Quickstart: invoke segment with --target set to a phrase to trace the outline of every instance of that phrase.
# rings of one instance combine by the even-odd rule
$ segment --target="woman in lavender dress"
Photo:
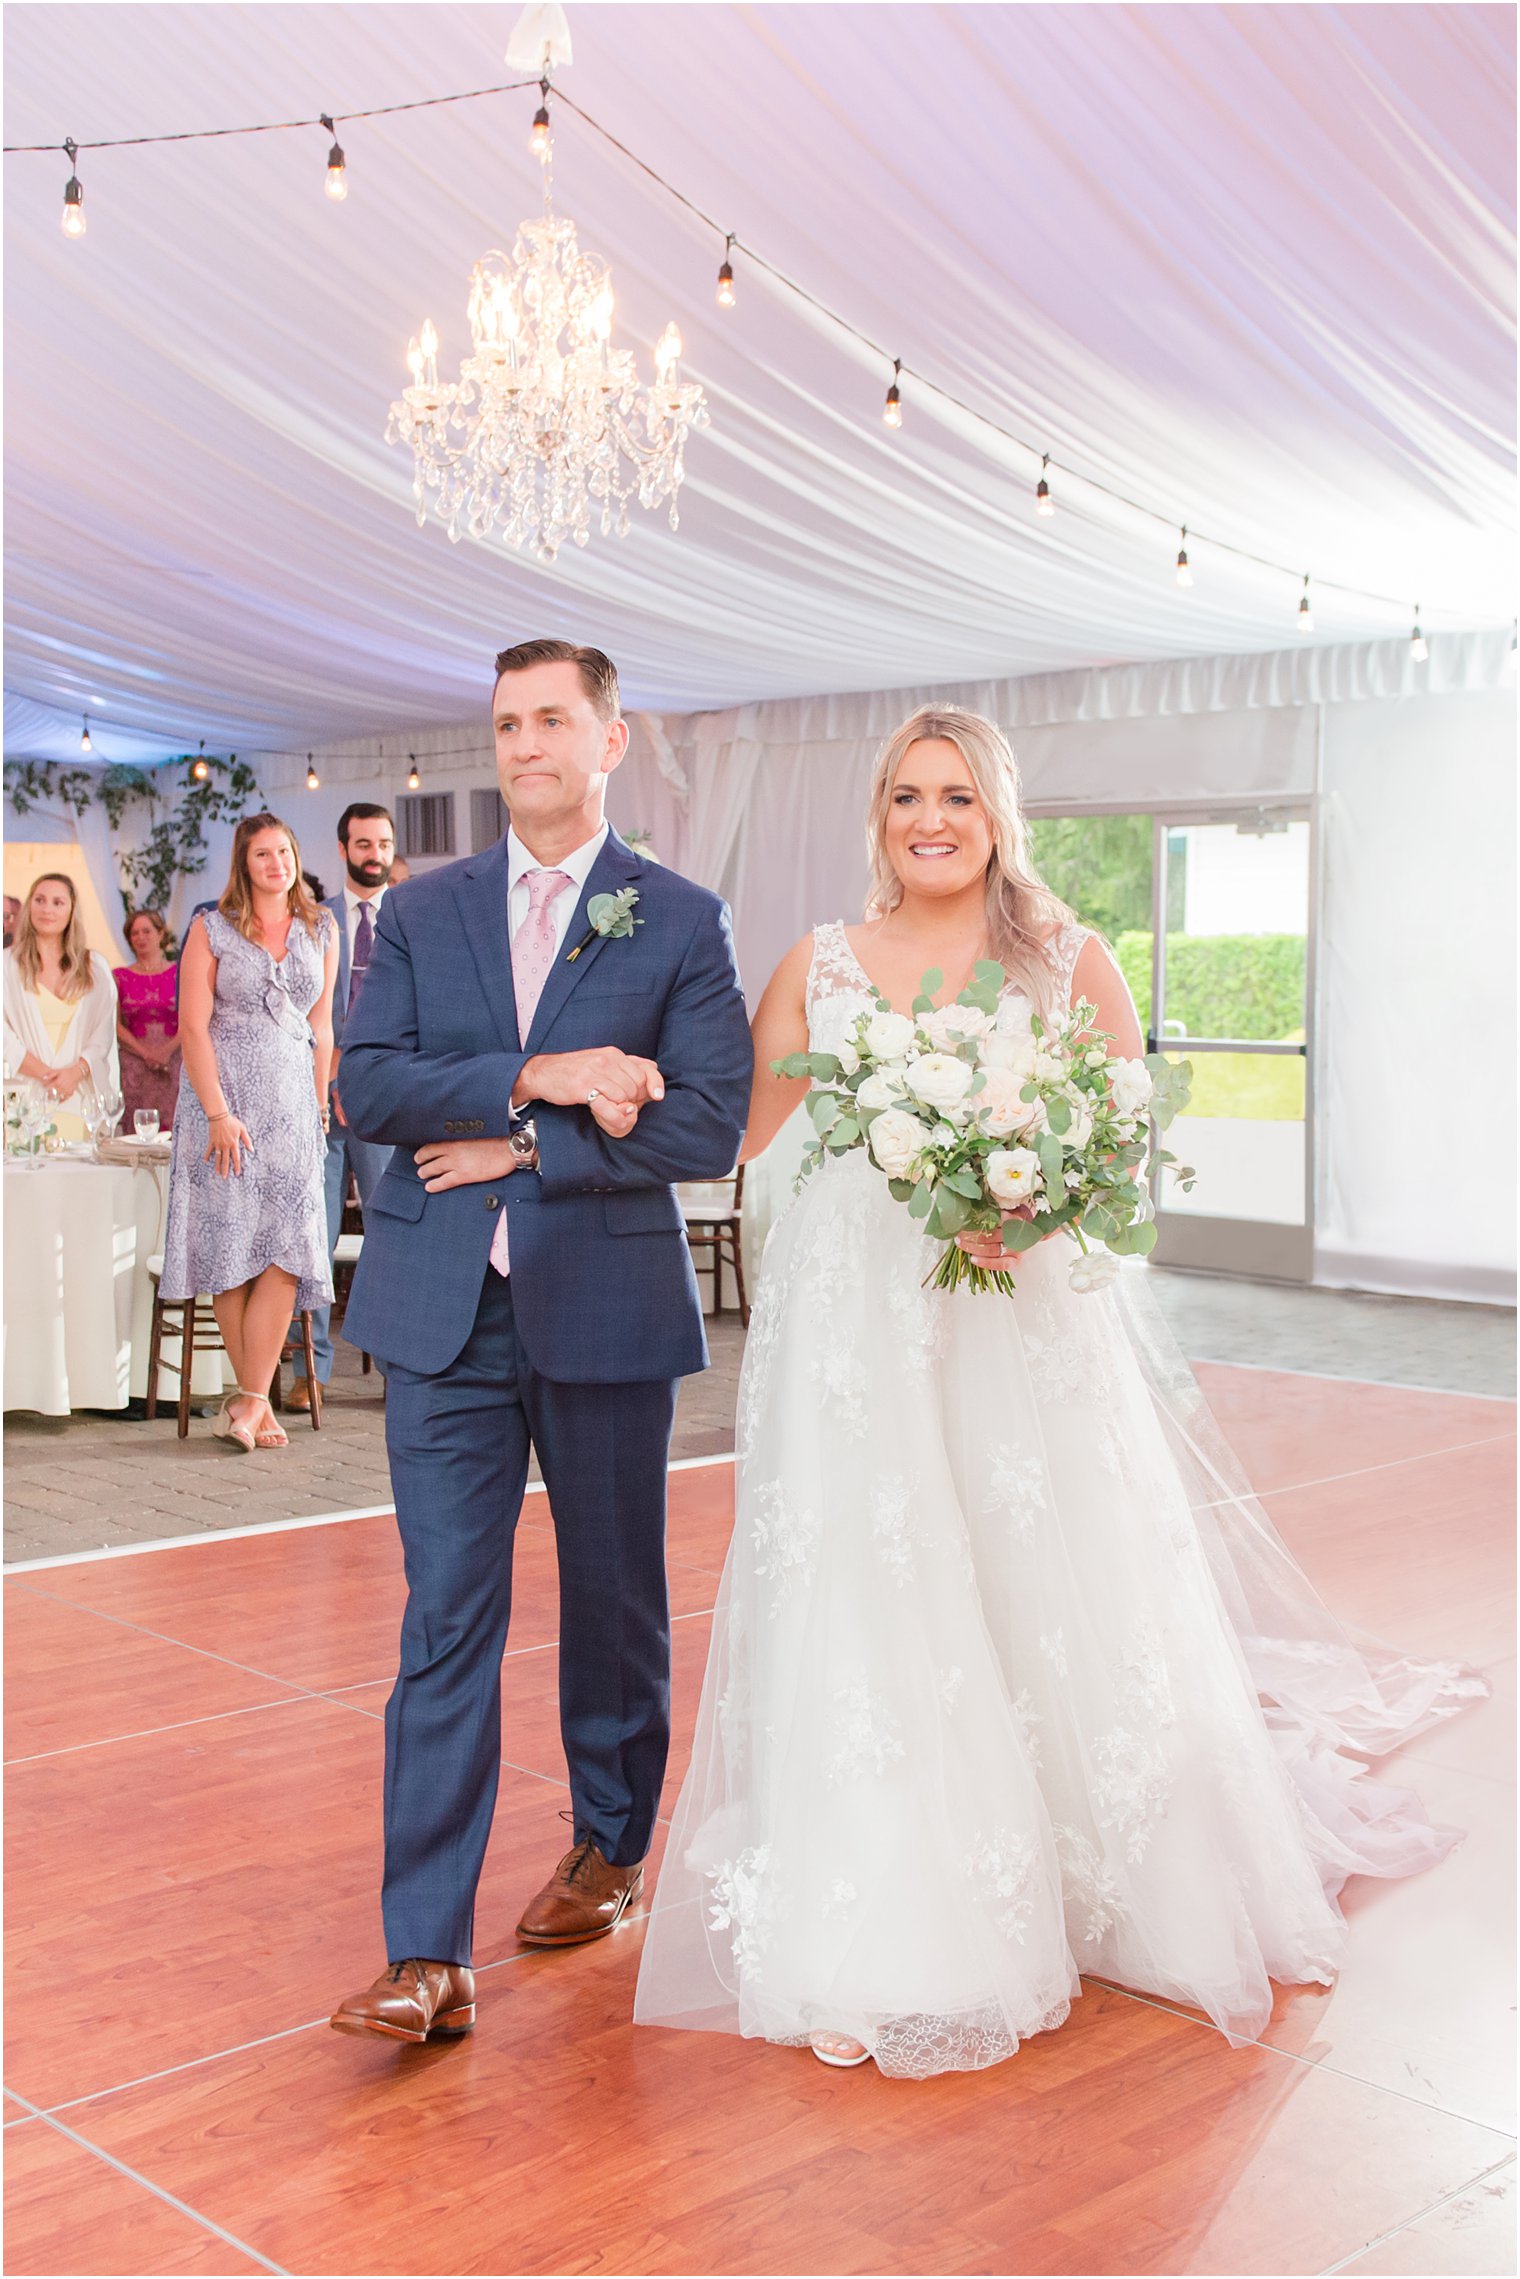
[[[162,1295],[174,1300],[209,1291],[238,1382],[212,1429],[243,1451],[287,1444],[266,1397],[295,1311],[331,1303],[332,1291],[323,1199],[333,994],[338,958],[336,925],[305,887],[295,836],[277,816],[263,812],[238,823],[229,880],[218,907],[196,917],[182,955],[179,1026],[184,1066],[176,1115]]]
[[[180,1049],[177,1036],[177,971],[171,957],[169,929],[161,912],[144,908],[133,913],[124,929],[134,962],[113,970],[118,996],[117,1030],[125,1127],[130,1132],[136,1110],[157,1110],[163,1133],[172,1129],[180,1076]]]

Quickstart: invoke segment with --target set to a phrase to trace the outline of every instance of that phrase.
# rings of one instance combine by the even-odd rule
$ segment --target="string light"
[[[1314,622],[1309,590],[1311,577],[1306,573],[1303,580],[1303,590],[1297,612],[1297,631],[1301,634],[1307,634],[1313,631]]]
[[[320,779],[314,764],[314,753],[308,752],[308,767],[306,779],[306,786],[308,790],[314,791],[320,788]]]
[[[883,416],[884,422],[889,428],[900,429],[902,425],[901,394],[898,382],[902,367],[901,359],[894,359],[894,376],[886,394]]]
[[[88,722],[88,715],[82,717],[82,732],[80,742],[80,750],[82,754],[89,754],[93,749]]]
[[[1421,665],[1429,659],[1429,649],[1419,622],[1420,610],[1418,602],[1415,608],[1415,620],[1413,625],[1410,643],[1410,655],[1413,662]]]
[[[62,227],[64,234],[72,239],[84,236],[87,227],[83,203],[84,193],[77,174],[77,145],[71,138],[62,145],[69,158],[71,173],[65,188]]]
[[[406,782],[407,791],[415,792],[421,789],[421,781],[416,759],[414,754],[409,754],[410,767]]]
[[[1039,516],[1047,518],[1054,514],[1055,507],[1047,477],[1050,463],[1049,454],[1042,456],[1042,472],[1036,487],[1036,511]]]
[[[1180,534],[1181,542],[1176,564],[1176,582],[1180,588],[1190,588],[1195,584],[1186,549],[1187,527],[1183,525]]]
[[[735,306],[736,298],[731,257],[735,240],[732,232],[726,238],[725,257],[718,273],[716,298],[719,306],[726,309]]]
[[[327,114],[321,114],[320,123],[334,137],[327,161],[325,194],[332,202],[342,202],[347,196],[346,170],[344,153],[338,142],[333,118]]]
[[[192,779],[198,783],[208,780],[210,773],[210,766],[204,756],[205,747],[203,738],[200,743],[199,754],[192,764],[190,771]]]
[[[548,109],[549,81],[545,79],[540,81],[541,103],[534,115],[530,137],[530,148],[534,156],[542,163],[547,164],[552,154],[552,135],[550,117]]]

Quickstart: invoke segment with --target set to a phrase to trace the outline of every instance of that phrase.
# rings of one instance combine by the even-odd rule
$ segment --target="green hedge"
[[[1304,1025],[1305,939],[1299,935],[1275,934],[1194,936],[1169,933],[1167,940],[1167,1020],[1185,1022],[1187,1033],[1204,1037],[1283,1040],[1302,1032]],[[1150,931],[1121,932],[1113,945],[1144,1022],[1150,1003],[1152,947]]]

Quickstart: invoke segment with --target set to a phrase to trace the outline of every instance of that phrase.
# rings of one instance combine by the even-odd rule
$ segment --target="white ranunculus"
[[[1079,1255],[1070,1268],[1070,1285],[1074,1292],[1088,1293],[1100,1290],[1116,1279],[1121,1271],[1121,1261],[1108,1250],[1098,1250]]]
[[[1011,1208],[1031,1201],[1040,1176],[1040,1159],[1031,1149],[993,1150],[986,1159],[983,1171],[988,1192],[1001,1205]]]
[[[869,1131],[869,1148],[879,1167],[891,1178],[911,1178],[915,1176],[913,1166],[925,1143],[925,1131],[918,1119],[901,1108],[889,1108],[874,1118]]]
[[[1136,1059],[1114,1059],[1110,1064],[1110,1087],[1114,1105],[1119,1114],[1126,1116],[1138,1116],[1147,1106],[1153,1094],[1153,1080],[1143,1061]]]
[[[918,1029],[935,1047],[948,1048],[957,1043],[980,1039],[988,1035],[993,1027],[993,1018],[976,1007],[951,1004],[919,1017]]]
[[[864,1048],[876,1060],[899,1060],[910,1050],[914,1037],[914,1024],[909,1017],[890,1011],[876,1011],[868,1020],[864,1035]]]
[[[1039,1048],[1038,1044],[1034,1054],[1033,1075],[1038,1082],[1059,1082],[1066,1074],[1066,1064],[1064,1059],[1056,1053]]]
[[[1022,1078],[1006,1068],[994,1067],[985,1072],[984,1086],[971,1103],[980,1127],[995,1138],[1023,1134],[1043,1123],[1043,1108],[1039,1102],[1026,1102],[1021,1099]]]
[[[856,1093],[857,1104],[868,1112],[886,1110],[900,1101],[905,1093],[902,1078],[893,1070],[874,1070],[861,1084]]]
[[[846,1039],[835,1050],[844,1076],[850,1076],[857,1072],[860,1066],[860,1055],[853,1041]]]
[[[1029,1081],[1034,1072],[1035,1054],[1032,1040],[1026,1035],[1010,1035],[999,1032],[982,1039],[978,1054],[979,1064],[986,1069],[998,1068],[1007,1070],[1016,1075],[1021,1083]]]
[[[905,1072],[908,1091],[926,1106],[943,1115],[955,1109],[964,1102],[973,1079],[973,1071],[967,1064],[951,1054],[931,1052],[912,1061]]]

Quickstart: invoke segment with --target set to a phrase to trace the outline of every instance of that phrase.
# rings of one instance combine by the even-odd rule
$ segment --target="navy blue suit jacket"
[[[471,1335],[498,1210],[508,1209],[514,1315],[529,1361],[542,1376],[570,1383],[664,1380],[700,1370],[708,1361],[701,1308],[673,1182],[726,1176],[736,1161],[747,1111],[753,1056],[726,905],[672,870],[643,862],[610,830],[541,993],[528,1037],[519,1037],[510,953],[506,836],[487,852],[415,879],[384,897],[366,982],[346,1027],[340,1083],[345,1115],[356,1135],[397,1149],[367,1208],[365,1238],[343,1332],[358,1347],[426,1374],[446,1369]],[[541,1168],[428,1196],[412,1157],[421,1144],[453,1137],[503,1137],[512,1126],[511,1093],[529,1056],[611,1045],[659,1063],[666,1097],[643,1108],[629,1138],[608,1139],[584,1106],[533,1105]],[[639,924],[629,938],[593,938],[575,959],[591,897],[634,887]]]

